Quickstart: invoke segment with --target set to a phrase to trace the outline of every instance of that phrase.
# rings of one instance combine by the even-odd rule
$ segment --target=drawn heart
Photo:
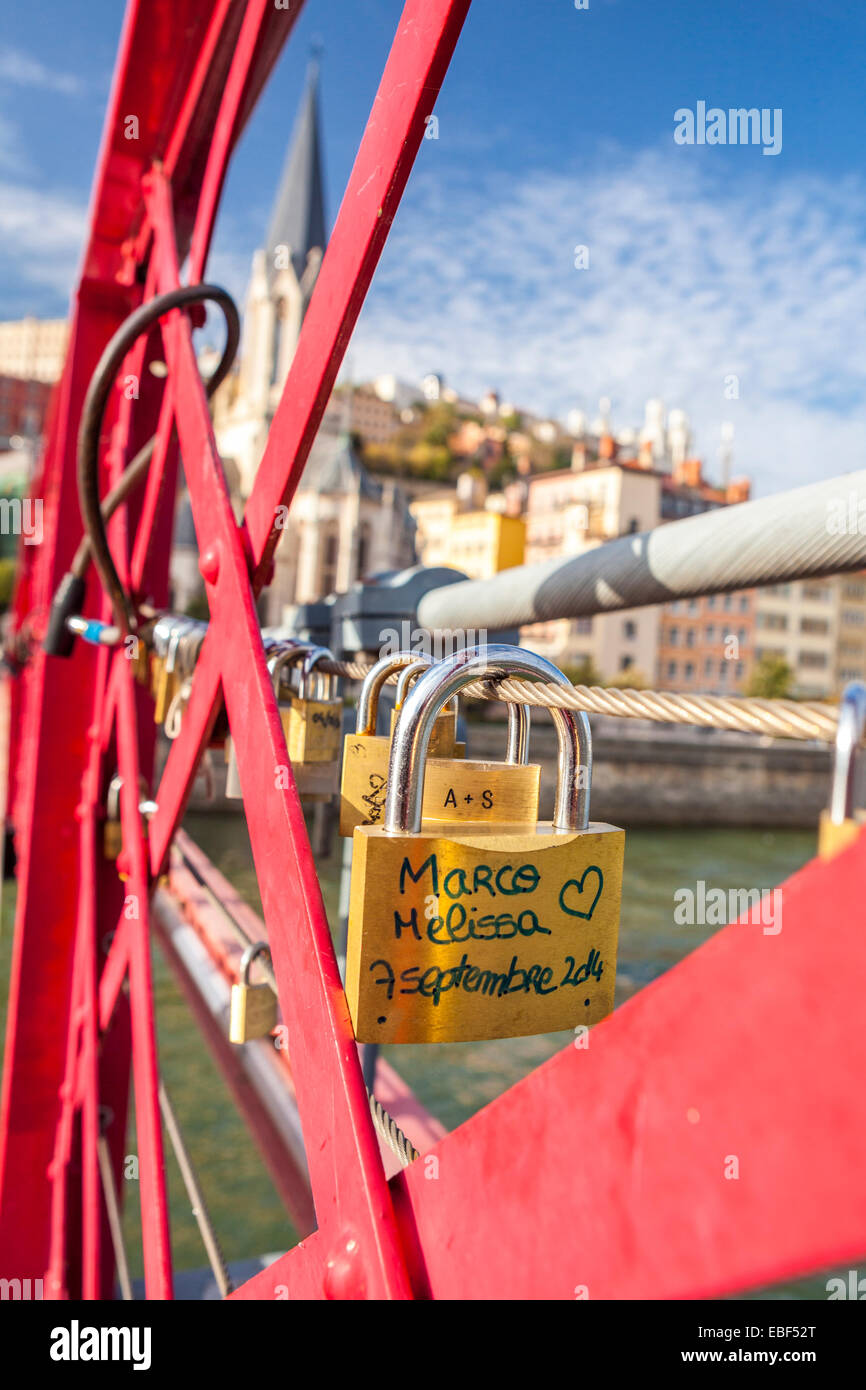
[[[594,865],[590,865],[579,879],[573,879],[564,883],[560,891],[559,902],[561,910],[570,915],[589,921],[601,896],[603,888],[603,875],[601,869]],[[589,875],[595,876],[598,885],[588,909],[584,910],[568,905],[566,898],[569,889],[574,889],[583,899],[584,886]],[[590,886],[595,881],[591,880]]]

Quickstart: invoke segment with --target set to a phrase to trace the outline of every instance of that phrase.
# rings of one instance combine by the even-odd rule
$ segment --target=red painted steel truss
[[[242,526],[232,513],[192,344],[190,315],[175,309],[129,355],[128,368],[142,383],[137,401],[117,394],[103,434],[103,492],[155,429],[159,438],[143,498],[120,509],[109,530],[127,588],[164,605],[179,446],[188,485],[211,618],[180,736],[172,743],[146,839],[138,811],[138,778],[153,769],[153,711],[123,652],[79,648],[67,662],[34,651],[13,698],[14,816],[19,864],[17,917],[0,1132],[0,1274],[46,1279],[50,1297],[111,1297],[114,1272],[98,1169],[98,1137],[105,1132],[119,1186],[131,1073],[134,1083],[146,1293],[168,1299],[172,1287],[150,966],[149,894],[163,867],[222,701],[232,730],[306,1147],[317,1230],[236,1295],[320,1298],[701,1296],[793,1274],[866,1251],[866,1108],[862,1088],[866,1043],[856,1021],[865,982],[862,922],[866,858],[856,845],[831,865],[813,864],[785,887],[783,932],[731,926],[594,1031],[588,1050],[569,1048],[436,1146],[437,1167],[416,1163],[388,1183],[382,1165],[297,792],[275,787],[274,768],[288,762],[254,606],[271,568],[280,508],[290,503],[468,9],[470,0],[408,0],[349,181]],[[300,6],[277,10],[272,0],[130,0],[94,190],[91,227],[73,310],[70,346],[38,487],[45,502],[45,541],[20,582],[15,617],[35,630],[81,536],[73,458],[83,396],[101,350],[128,313],[155,295],[202,279],[227,161]],[[105,787],[120,771],[124,883],[100,852]],[[729,1154],[740,1156],[739,1181],[723,1178]],[[88,612],[109,614],[92,581]],[[164,383],[146,370],[157,357],[169,366]],[[138,140],[123,135],[128,114],[139,116]]]

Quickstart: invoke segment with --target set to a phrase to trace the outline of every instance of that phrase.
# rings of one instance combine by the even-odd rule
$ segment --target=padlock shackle
[[[267,660],[267,664],[270,675],[275,696],[279,695],[281,671],[285,665],[294,663],[309,652],[316,650],[312,644],[298,642],[294,639],[289,639],[288,642],[279,642]]]
[[[531,720],[530,706],[507,702],[507,719],[508,725],[506,755],[505,761],[509,764],[526,765],[528,761]],[[431,663],[429,658],[424,658],[403,669],[397,683],[395,711],[400,711],[413,682]],[[457,695],[452,699],[457,713]]]
[[[463,688],[476,681],[522,675],[573,689],[566,676],[553,663],[529,651],[503,643],[464,650],[438,663],[420,677],[403,706],[395,728],[390,754],[384,829],[391,833],[419,833],[421,826],[424,769],[431,732],[442,706]],[[567,832],[585,830],[589,820],[589,797],[592,761],[591,734],[587,714],[551,706],[559,746],[559,768],[553,824],[554,830]]]
[[[398,714],[415,679],[433,664],[433,659],[425,655],[420,655],[413,663],[404,667],[397,680],[394,707],[394,713]],[[456,695],[450,702],[453,706],[453,711],[456,717],[459,711],[458,701]]]
[[[856,767],[856,753],[866,730],[866,685],[858,682],[852,682],[846,686],[840,700],[834,756],[829,814],[831,822],[838,824],[853,817],[854,784]]]
[[[396,653],[391,653],[381,658],[370,668],[363,681],[358,701],[355,734],[361,736],[376,736],[379,694],[391,675],[407,666],[423,661],[429,663],[429,659],[415,652],[403,651]]]
[[[242,955],[239,970],[239,981],[244,985],[248,985],[250,971],[253,961],[261,954],[266,953],[270,956],[269,942],[259,941],[248,944]]]
[[[404,666],[400,673],[396,684],[394,710],[399,711],[416,678],[427,670],[432,663],[431,657],[421,655],[409,664]]]
[[[308,690],[308,683],[310,676],[314,673],[316,665],[321,661],[326,659],[333,661],[333,654],[330,649],[322,646],[311,646],[305,654],[299,679],[299,694],[301,699],[311,699]],[[321,698],[329,698],[333,676],[329,673],[315,672],[320,678],[328,682],[326,693]]]
[[[119,774],[115,774],[109,784],[106,796],[106,817],[109,821],[120,822],[120,793],[122,786],[122,779]]]
[[[110,780],[106,796],[106,820],[113,822],[119,822],[121,817],[120,806],[120,796],[123,784],[123,780],[118,772]],[[146,815],[154,814],[158,804],[147,799],[147,780],[144,774],[139,773],[139,792],[143,799],[139,804],[139,813]],[[146,812],[142,809],[146,806],[155,808]]]

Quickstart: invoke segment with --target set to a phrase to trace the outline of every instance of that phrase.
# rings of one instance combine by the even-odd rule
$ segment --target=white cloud
[[[866,187],[859,178],[767,177],[764,169],[733,178],[731,159],[716,164],[652,153],[610,161],[588,173],[532,171],[521,177],[488,176],[470,188],[424,167],[399,214],[352,345],[353,370],[361,378],[389,370],[414,380],[430,369],[443,371],[452,384],[475,395],[491,384],[524,407],[563,416],[575,404],[594,413],[599,396],[611,395],[616,426],[640,424],[645,400],[654,395],[689,412],[699,453],[714,467],[722,421],[735,424],[735,471],[750,473],[764,492],[864,466],[863,404],[866,393],[866,350],[859,329],[866,307]],[[590,247],[590,269],[574,269],[574,248],[581,243]],[[725,400],[725,377],[739,377],[739,400]]]
[[[48,193],[14,184],[0,182],[0,274],[10,296],[14,291],[17,307],[6,312],[39,312],[32,306],[24,307],[33,290],[48,289],[65,297],[70,293],[81,255],[86,228],[86,209],[84,205],[63,194]]]
[[[37,59],[19,50],[9,47],[0,48],[0,81],[14,85],[42,89],[65,95],[74,96],[80,95],[85,89],[84,81],[75,75],[50,69]]]
[[[10,174],[22,174],[30,172],[30,165],[24,154],[19,127],[0,112],[0,168]]]

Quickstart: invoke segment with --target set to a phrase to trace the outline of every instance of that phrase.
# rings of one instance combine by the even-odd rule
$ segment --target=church
[[[316,282],[327,244],[319,107],[319,68],[313,60],[262,247],[255,251],[245,301],[242,342],[238,361],[212,402],[215,436],[239,517],[252,488]],[[274,580],[262,598],[262,621],[269,626],[280,626],[286,608],[344,591],[361,578],[415,564],[414,526],[406,495],[397,480],[375,478],[363,465],[356,441],[344,430],[345,414],[335,398],[329,403],[277,547]],[[186,497],[178,507],[172,573],[175,605],[182,608],[195,604],[201,591],[194,531]]]

